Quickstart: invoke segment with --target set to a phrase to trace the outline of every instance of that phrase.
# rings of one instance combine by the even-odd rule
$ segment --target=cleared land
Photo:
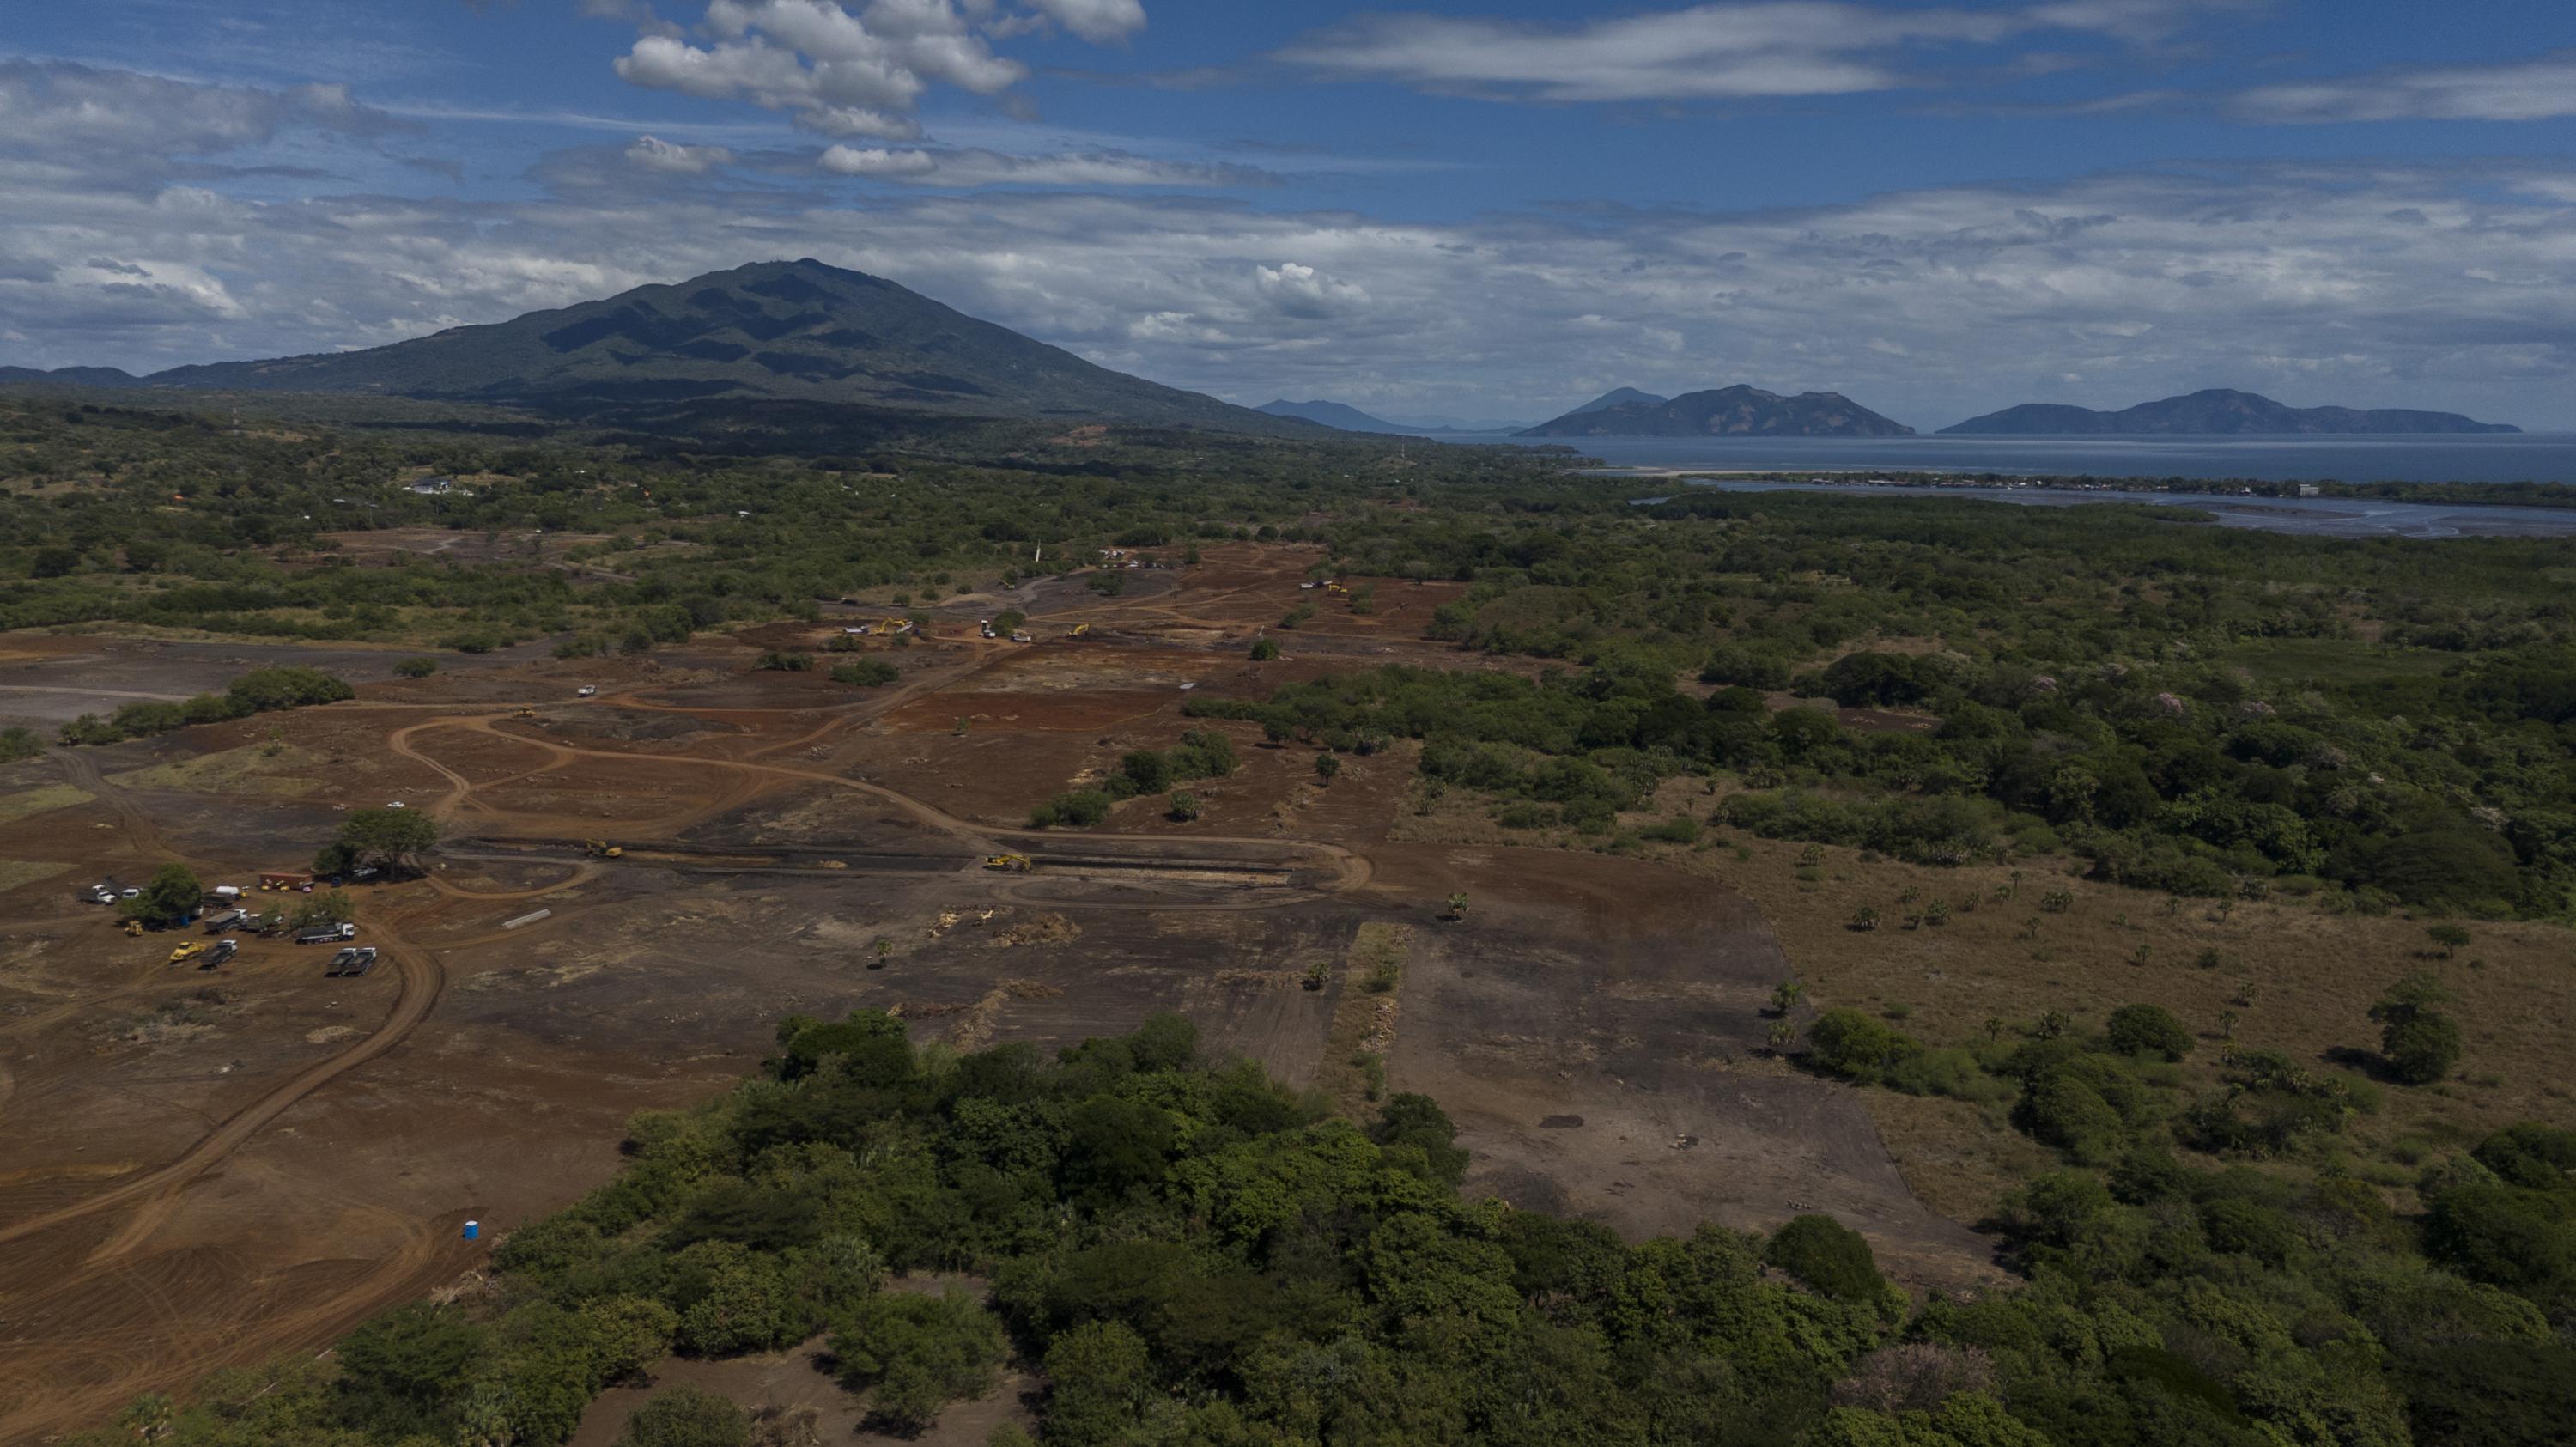
[[[1412,813],[1410,748],[1350,760],[1327,786],[1306,749],[1227,723],[1241,769],[1194,785],[1202,817],[1175,824],[1157,796],[1124,802],[1098,831],[1030,833],[1028,809],[1192,728],[1184,703],[1385,662],[1535,669],[1457,653],[1422,631],[1451,586],[1378,580],[1374,615],[1299,582],[1319,551],[1233,546],[1177,572],[1133,572],[1115,599],[1058,580],[943,603],[921,642],[863,641],[899,675],[873,690],[752,666],[769,649],[824,650],[849,618],[701,639],[642,658],[553,660],[536,644],[395,680],[397,653],[56,637],[0,638],[0,717],[41,725],[139,696],[187,696],[266,662],[314,661],[360,684],[358,700],[31,761],[0,780],[0,883],[0,1243],[0,1441],[94,1423],[127,1397],[332,1334],[475,1268],[492,1239],[608,1176],[626,1116],[721,1090],[762,1057],[782,1013],[897,1008],[922,1040],[1068,1042],[1181,1010],[1211,1046],[1344,1096],[1410,1089],[1442,1100],[1478,1161],[1468,1189],[1602,1220],[1633,1236],[1829,1211],[1865,1231],[1901,1280],[1970,1291],[1996,1279],[1963,1186],[1928,1168],[1909,1137],[1891,1154],[1863,1096],[1768,1060],[1760,1005],[1794,966],[1835,999],[1902,996],[1927,1034],[1982,1017],[1983,914],[1920,936],[1957,957],[1920,965],[1895,931],[1840,952],[1791,882],[1709,851],[1644,860],[1518,847],[1473,820]],[[171,938],[128,939],[68,886],[181,858],[214,883],[303,862],[346,809],[398,800],[440,815],[450,837],[423,878],[358,891],[362,935],[387,961],[365,979],[324,981],[316,953],[258,939],[217,972],[165,966]],[[981,639],[975,622],[1010,607],[1029,613],[1033,644]],[[1246,647],[1267,628],[1287,656],[1255,666]],[[1004,850],[1039,860],[1026,876],[981,867]],[[1439,918],[1453,891],[1474,901],[1464,923]],[[1300,602],[1318,611],[1291,633],[1276,626]],[[587,839],[623,845],[618,861],[589,858]],[[2499,942],[2489,973],[2522,978]]]

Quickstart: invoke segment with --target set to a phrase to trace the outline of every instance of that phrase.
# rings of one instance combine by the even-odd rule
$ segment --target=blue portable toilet
[[[463,1224],[462,1238],[466,1241],[476,1241],[479,1236],[479,1222],[475,1220],[468,1220]]]

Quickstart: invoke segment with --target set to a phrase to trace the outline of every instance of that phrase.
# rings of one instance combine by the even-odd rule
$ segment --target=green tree
[[[1045,1356],[1045,1373],[1052,1391],[1045,1423],[1048,1442],[1066,1447],[1115,1447],[1134,1440],[1141,1425],[1144,1407],[1153,1391],[1153,1367],[1146,1343],[1123,1320],[1092,1321],[1056,1336]]]
[[[1804,1214],[1792,1219],[1773,1235],[1765,1248],[1764,1259],[1770,1265],[1788,1273],[1822,1294],[1847,1302],[1864,1303],[1878,1300],[1885,1287],[1867,1242],[1859,1233],[1822,1214]]]
[[[2455,958],[2459,950],[2472,942],[2472,936],[2468,930],[2458,924],[2445,922],[2431,926],[2427,929],[2427,935],[2431,942],[2442,950],[2444,960]]]
[[[440,833],[438,822],[425,809],[381,808],[352,811],[342,822],[332,841],[318,854],[315,863],[317,873],[337,874],[364,867],[391,869],[436,846]]]
[[[2382,1051],[2392,1075],[2408,1084],[2430,1084],[2447,1076],[2462,1054],[2462,1041],[2458,1026],[2436,1008],[2453,997],[2430,972],[2418,970],[2402,978],[2370,1007],[2369,1018],[2382,1025]]]
[[[1168,816],[1175,821],[1184,822],[1194,821],[1201,817],[1202,803],[1198,796],[1188,791],[1175,791],[1170,794],[1168,802]]]
[[[1276,641],[1265,636],[1257,639],[1252,644],[1249,651],[1250,660],[1256,663],[1277,660],[1282,654]]]
[[[1325,752],[1317,755],[1314,761],[1314,770],[1323,784],[1329,786],[1334,780],[1341,768],[1340,756],[1331,752]]]
[[[184,922],[204,899],[204,890],[197,876],[183,864],[174,863],[162,865],[134,898],[124,901],[119,910],[120,917],[141,920],[148,924],[169,925]]]
[[[2192,1034],[2179,1018],[2163,1007],[2151,1004],[2133,1004],[2115,1009],[2107,1022],[2106,1039],[2112,1049],[2123,1054],[2157,1056],[2167,1061],[2180,1061],[2195,1046]]]

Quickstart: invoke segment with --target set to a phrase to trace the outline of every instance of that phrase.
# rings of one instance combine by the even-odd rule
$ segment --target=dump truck
[[[378,950],[374,947],[347,947],[337,952],[325,970],[325,977],[363,977],[376,961]]]
[[[622,857],[623,847],[599,840],[585,841],[584,848],[586,854],[596,857],[614,859]]]
[[[168,957],[168,964],[175,965],[185,962],[204,952],[207,947],[200,941],[187,941],[176,947]]]
[[[199,963],[199,969],[204,970],[215,969],[232,959],[238,951],[238,941],[229,938],[220,941],[211,949]]]
[[[1026,855],[1012,854],[999,854],[986,857],[984,867],[991,870],[1020,873],[1030,872],[1033,867],[1032,861]]]
[[[205,918],[203,928],[205,934],[220,934],[247,918],[246,912],[238,908],[233,908],[220,911]]]
[[[357,928],[352,922],[333,925],[318,925],[298,932],[293,941],[299,945],[333,943],[353,938]]]

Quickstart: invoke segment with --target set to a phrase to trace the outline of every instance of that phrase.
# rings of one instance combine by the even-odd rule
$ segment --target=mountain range
[[[2338,407],[2293,408],[2256,394],[2226,389],[2209,389],[2111,412],[2054,404],[2023,404],[1941,429],[1939,435],[2042,434],[2152,434],[2215,435],[2305,434],[2487,434],[2520,432],[2516,426],[2478,422],[2459,414],[2401,409],[2360,410]]]
[[[807,260],[759,263],[493,324],[467,326],[368,350],[180,367],[138,378],[114,367],[0,368],[0,383],[43,383],[98,388],[359,394],[533,405],[566,411],[747,402],[842,404],[930,416],[1118,422],[1309,438],[1323,430],[1417,436],[1511,431],[1507,424],[1461,427],[1391,421],[1334,401],[1277,401],[1254,410],[1110,370],[876,277]],[[2112,412],[2052,404],[2020,405],[1941,429],[1942,434],[2470,434],[2520,431],[2451,413],[2397,409],[2294,408],[2251,393],[2215,388]],[[1739,384],[1670,398],[1621,386],[1550,421],[1513,432],[1521,437],[1905,437],[1914,431],[1833,392],[1782,395]]]
[[[1295,418],[1346,431],[1415,436],[1467,435],[1515,432],[1525,424],[1500,422],[1460,424],[1446,421],[1406,421],[1379,417],[1346,404],[1322,399],[1300,402],[1281,399],[1267,403],[1254,410],[1273,416]]]
[[[1274,435],[1316,436],[1314,427],[1115,372],[870,275],[803,260],[754,264],[672,285],[649,285],[609,298],[359,351],[182,367],[135,379],[111,369],[0,373],[0,379],[168,389],[367,394],[562,405],[781,399],[989,417],[1103,420]]]
[[[1812,392],[1787,397],[1743,384],[1720,389],[1688,393],[1667,400],[1640,393],[1637,400],[1613,401],[1606,398],[1517,434],[1526,437],[1597,437],[1620,436],[1698,437],[1743,436],[1891,437],[1913,436],[1913,429],[1868,410],[1840,394]]]

